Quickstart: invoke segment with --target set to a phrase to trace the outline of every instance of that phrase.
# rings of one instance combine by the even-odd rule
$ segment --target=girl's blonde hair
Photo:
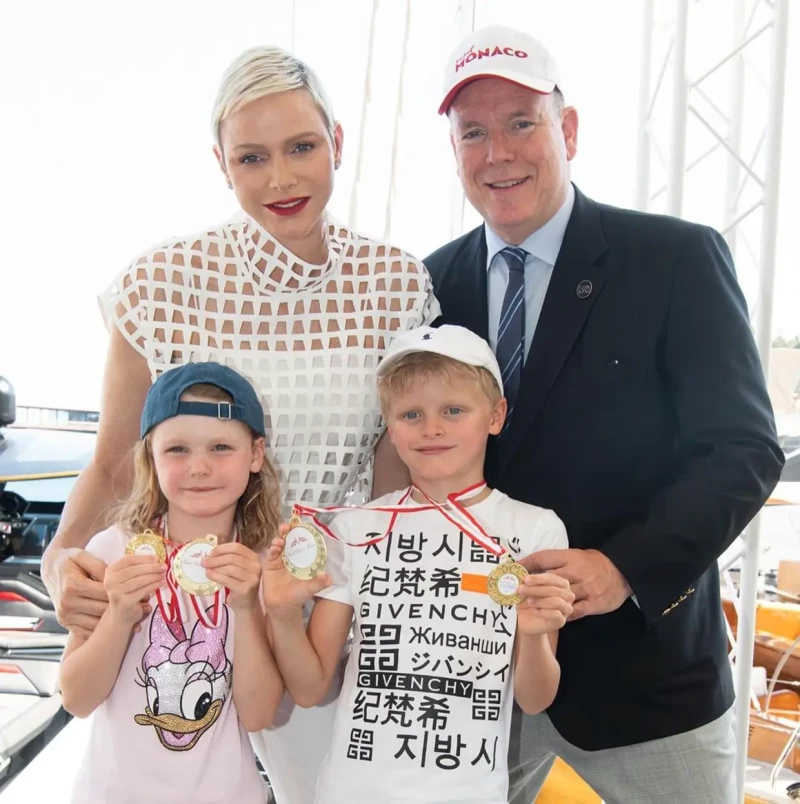
[[[332,141],[336,124],[331,104],[317,76],[305,63],[277,46],[261,46],[247,50],[231,63],[224,74],[214,102],[212,117],[212,129],[215,142],[220,149],[220,126],[225,119],[244,105],[268,95],[291,90],[304,89],[308,91],[322,114]]]
[[[248,484],[236,507],[235,520],[240,542],[254,551],[264,550],[278,531],[280,520],[280,486],[275,470],[265,453],[263,464],[259,472],[251,473]],[[129,498],[118,506],[114,518],[118,525],[131,534],[136,534],[152,527],[153,520],[167,513],[168,502],[160,488],[153,458],[151,431],[134,448],[134,477],[132,493]],[[228,393],[214,385],[198,384],[187,389],[181,397],[189,395],[213,402],[234,402]],[[262,437],[253,432],[253,440]]]

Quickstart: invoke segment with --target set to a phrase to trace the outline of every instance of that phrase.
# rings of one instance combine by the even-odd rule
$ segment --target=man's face
[[[469,83],[457,95],[450,109],[451,137],[459,173],[467,198],[495,233],[509,244],[517,245],[547,222],[558,210],[565,200],[569,184],[568,162],[575,156],[577,145],[577,112],[568,106],[559,114],[554,110],[553,98],[498,78],[482,78]]]

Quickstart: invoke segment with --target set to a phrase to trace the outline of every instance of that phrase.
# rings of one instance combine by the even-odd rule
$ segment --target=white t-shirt
[[[73,804],[140,804],[145,801],[160,804],[227,804],[234,801],[250,804],[262,804],[267,801],[267,789],[256,768],[248,734],[239,722],[232,695],[235,611],[224,604],[216,627],[208,628],[194,617],[187,623],[167,623],[152,597],[153,613],[143,622],[141,631],[133,634],[114,686],[108,698],[93,712],[89,741],[70,799]],[[116,526],[95,535],[86,550],[111,565],[125,554],[126,535]],[[214,598],[200,598],[209,611]],[[186,611],[195,615],[187,600]]]
[[[412,802],[507,804],[507,749],[513,699],[513,651],[516,622],[515,608],[494,603],[485,592],[465,591],[475,586],[466,575],[486,576],[500,561],[435,510],[401,513],[389,537],[370,547],[350,547],[331,541],[328,569],[334,583],[319,596],[354,607],[354,642],[336,710],[333,743],[317,784],[317,804],[363,804]],[[494,489],[487,498],[467,508],[491,537],[517,558],[543,548],[567,548],[566,529],[554,512],[521,503]],[[347,543],[361,543],[385,534],[391,514],[362,509],[338,515],[330,528]],[[374,506],[396,504],[405,492],[395,492],[370,503]]]

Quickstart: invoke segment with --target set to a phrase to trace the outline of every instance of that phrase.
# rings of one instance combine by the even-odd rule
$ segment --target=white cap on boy
[[[457,46],[446,63],[443,100],[440,105],[439,114],[447,112],[456,94],[469,82],[483,77],[497,77],[544,94],[550,94],[558,86],[561,90],[561,81],[555,61],[545,47],[533,37],[521,31],[501,26],[488,26],[471,33]]]
[[[436,353],[466,364],[487,369],[495,379],[502,395],[503,387],[500,368],[490,345],[482,338],[464,327],[453,325],[443,325],[437,328],[423,326],[403,333],[395,338],[377,369],[377,375],[381,376],[395,362],[400,358],[411,353],[424,352]]]

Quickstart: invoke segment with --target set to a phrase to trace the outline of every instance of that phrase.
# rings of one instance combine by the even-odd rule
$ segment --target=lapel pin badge
[[[576,291],[578,298],[583,299],[588,298],[592,292],[593,288],[592,282],[588,280],[582,280],[578,285]]]

